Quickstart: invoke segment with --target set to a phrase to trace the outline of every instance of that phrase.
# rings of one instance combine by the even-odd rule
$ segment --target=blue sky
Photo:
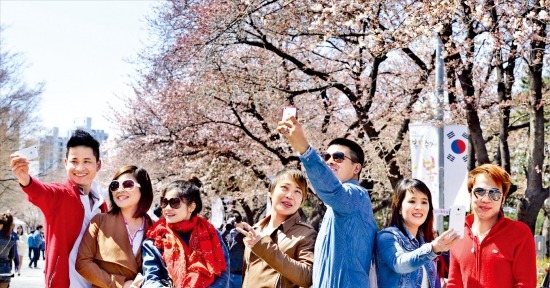
[[[30,85],[43,81],[45,86],[39,113],[45,127],[58,127],[63,131],[70,127],[76,117],[93,117],[92,128],[107,130],[110,134],[114,126],[103,117],[109,112],[108,105],[121,105],[115,95],[131,95],[132,91],[129,84],[136,67],[128,63],[127,59],[134,59],[151,39],[148,34],[145,16],[151,15],[156,1],[137,0],[116,1],[108,0],[85,1],[17,0],[0,0],[0,24],[4,29],[0,38],[5,48],[12,52],[21,53],[28,67],[23,67],[23,80]]]

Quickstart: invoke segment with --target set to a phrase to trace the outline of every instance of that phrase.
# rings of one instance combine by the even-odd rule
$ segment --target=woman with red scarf
[[[229,272],[227,268],[229,257],[227,248],[223,242],[221,236],[212,224],[198,214],[202,208],[202,204],[199,187],[191,182],[182,180],[178,180],[169,184],[162,192],[160,202],[163,217],[150,227],[142,248],[144,281],[142,287],[174,287],[178,288],[187,287],[191,288],[216,287],[227,287],[229,279]]]

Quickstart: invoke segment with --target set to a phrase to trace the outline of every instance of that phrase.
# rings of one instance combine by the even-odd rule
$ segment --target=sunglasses
[[[118,190],[122,187],[125,190],[130,190],[134,188],[135,187],[141,187],[139,183],[138,183],[133,180],[129,179],[121,182],[117,180],[112,180],[112,181],[109,186],[109,191],[114,192]]]
[[[181,207],[182,201],[180,198],[172,198],[168,199],[164,197],[161,197],[160,200],[160,207],[164,209],[165,208],[169,205],[170,205],[170,207],[174,209],[178,209]]]
[[[353,162],[356,162],[351,159],[351,158],[347,156],[342,152],[335,152],[331,154],[324,152],[326,153],[321,153],[321,157],[323,158],[325,162],[328,162],[331,158],[332,156],[333,161],[337,163],[342,163],[345,159],[345,158],[349,159]]]
[[[477,199],[478,197],[478,199],[482,198],[488,193],[490,199],[491,199],[494,201],[498,201],[500,200],[502,196],[502,192],[498,189],[496,188],[486,189],[479,187],[473,189],[473,192]]]

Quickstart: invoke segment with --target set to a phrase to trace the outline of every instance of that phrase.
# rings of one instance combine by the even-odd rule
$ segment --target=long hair
[[[0,224],[2,224],[3,225],[1,230],[0,233],[4,238],[11,239],[11,232],[13,228],[13,216],[9,213],[4,213],[0,215]]]
[[[427,217],[424,223],[419,227],[419,231],[421,232],[425,242],[430,242],[434,240],[433,218],[433,206],[431,192],[424,182],[417,179],[403,179],[396,186],[392,199],[392,213],[390,222],[390,226],[395,226],[403,232],[403,234],[407,235],[404,225],[404,220],[400,212],[402,208],[402,204],[407,192],[416,193],[422,193],[428,197],[429,209]]]

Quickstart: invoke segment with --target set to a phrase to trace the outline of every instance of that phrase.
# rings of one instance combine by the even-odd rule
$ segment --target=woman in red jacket
[[[472,212],[466,219],[464,237],[451,250],[450,268],[447,288],[458,287],[470,288],[474,287],[493,288],[522,287],[536,288],[537,277],[536,268],[536,252],[532,233],[528,226],[521,222],[505,218],[502,209],[509,191],[511,183],[511,177],[506,171],[497,165],[489,164],[484,164],[471,171],[468,176],[468,189],[470,196]]]

